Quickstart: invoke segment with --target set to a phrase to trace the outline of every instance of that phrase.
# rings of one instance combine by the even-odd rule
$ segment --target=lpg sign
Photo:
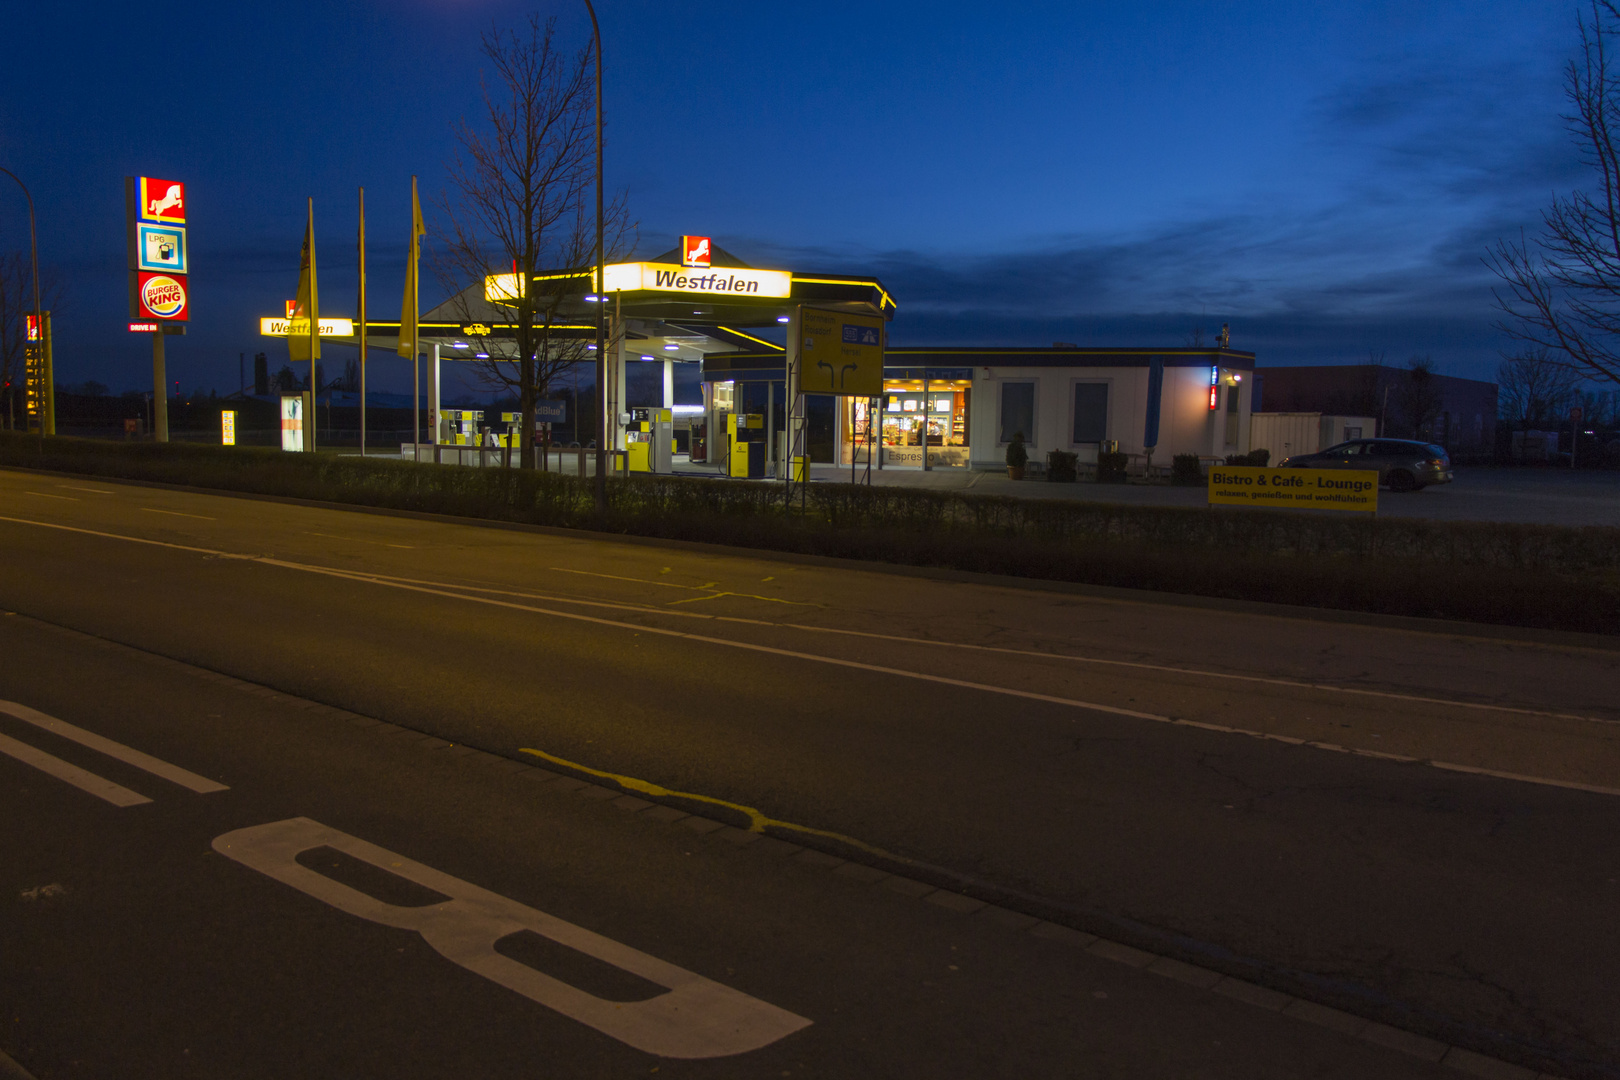
[[[136,276],[136,301],[140,316],[171,321],[187,321],[189,317],[189,300],[185,275],[139,272]]]

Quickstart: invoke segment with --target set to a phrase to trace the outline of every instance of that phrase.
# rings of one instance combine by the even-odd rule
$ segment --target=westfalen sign
[[[1268,506],[1284,508],[1376,512],[1379,475],[1376,470],[1356,470],[1254,467],[1217,465],[1210,468],[1208,480],[1208,502],[1212,505]]]

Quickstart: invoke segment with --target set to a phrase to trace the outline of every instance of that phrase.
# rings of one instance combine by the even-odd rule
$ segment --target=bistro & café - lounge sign
[[[1252,467],[1246,466],[1212,466],[1208,479],[1208,502],[1213,505],[1235,505],[1376,512],[1379,475],[1376,470],[1356,470]]]

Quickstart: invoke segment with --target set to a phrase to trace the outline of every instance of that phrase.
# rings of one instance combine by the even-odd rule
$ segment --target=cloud
[[[1499,358],[1491,275],[1481,260],[1498,238],[1535,228],[1552,192],[1571,190],[1589,177],[1563,123],[1559,57],[1545,48],[1501,59],[1418,56],[1365,65],[1362,75],[1318,97],[1305,112],[1299,174],[1277,179],[1278,192],[1249,191],[1217,206],[1132,233],[1052,236],[986,253],[911,248],[857,252],[755,243],[780,265],[877,274],[901,304],[891,336],[898,344],[1049,344],[1056,339],[1091,345],[1183,344],[1192,328],[1202,326],[1207,341],[1222,322],[1231,322],[1235,343],[1272,363],[1347,361],[1381,349],[1394,361],[1420,351],[1455,373],[1488,378]]]

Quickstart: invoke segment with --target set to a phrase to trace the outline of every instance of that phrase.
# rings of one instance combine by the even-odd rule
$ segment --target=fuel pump
[[[626,440],[629,472],[671,473],[673,433],[672,410],[660,408],[639,408],[632,410],[632,419],[626,433]]]
[[[765,453],[766,449],[764,415],[756,413],[750,414],[732,414],[727,416],[727,435],[729,446],[729,476],[738,478],[763,479],[765,475]]]

